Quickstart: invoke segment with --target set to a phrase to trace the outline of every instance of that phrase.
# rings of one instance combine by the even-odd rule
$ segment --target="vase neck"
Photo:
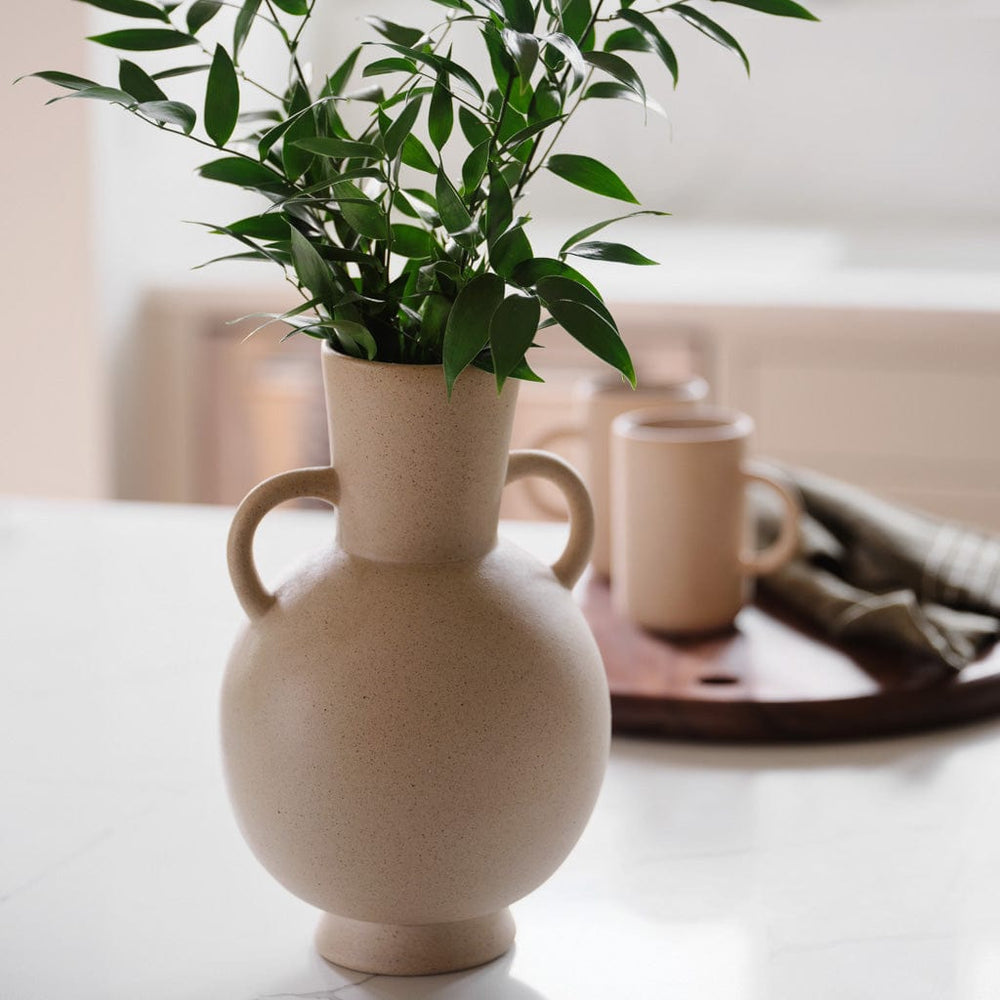
[[[323,357],[332,458],[339,480],[339,536],[341,547],[348,553],[369,559],[399,563],[436,563],[474,559],[494,547],[518,385],[512,382],[498,395],[492,375],[469,368],[457,381],[450,401],[447,397],[443,372],[439,366],[414,366],[366,362],[344,357],[324,346]]]

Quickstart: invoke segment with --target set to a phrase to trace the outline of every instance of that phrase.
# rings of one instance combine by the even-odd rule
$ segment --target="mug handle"
[[[798,521],[801,511],[800,503],[789,490],[775,479],[751,468],[744,468],[741,473],[746,482],[755,482],[769,487],[777,492],[783,504],[783,514],[782,523],[778,538],[773,545],[762,551],[741,556],[740,563],[745,572],[754,576],[766,575],[777,570],[787,563],[795,554],[798,546]]]
[[[508,485],[523,478],[536,476],[547,479],[560,488],[566,497],[569,509],[570,535],[564,552],[551,568],[557,579],[568,589],[573,589],[590,560],[595,534],[594,509],[588,490],[579,475],[567,462],[550,453],[532,450],[510,452],[506,481]]]
[[[254,562],[253,543],[256,530],[266,514],[280,504],[289,500],[308,498],[321,500],[335,507],[340,496],[336,471],[331,467],[303,469],[279,474],[263,482],[250,492],[237,509],[229,534],[227,551],[228,567],[235,592],[245,612],[252,621],[261,618],[276,602],[276,596],[264,587]]]
[[[577,426],[565,425],[551,428],[543,432],[533,440],[530,446],[530,450],[537,451],[548,451],[556,441],[580,440],[584,435],[584,428]],[[543,492],[539,490],[535,482],[530,480],[524,484],[526,492],[531,503],[540,511],[552,520],[561,521],[567,520],[567,512],[562,507],[551,502]]]

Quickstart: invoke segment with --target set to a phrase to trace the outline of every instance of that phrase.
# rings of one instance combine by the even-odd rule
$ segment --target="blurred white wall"
[[[812,0],[821,24],[774,18],[718,3],[710,11],[743,41],[754,70],[748,81],[738,60],[684,25],[670,32],[681,62],[681,86],[673,92],[662,69],[645,57],[652,92],[669,110],[670,123],[652,115],[644,128],[639,108],[594,101],[567,132],[565,149],[611,157],[644,202],[673,212],[673,219],[643,225],[666,232],[693,224],[835,230],[872,238],[876,258],[880,247],[942,244],[967,235],[984,243],[1000,239],[1000,130],[990,127],[1000,86],[1000,5],[991,0],[950,0],[946,11],[932,0]],[[162,283],[183,285],[263,279],[260,268],[231,266],[191,273],[192,265],[226,251],[223,243],[179,221],[234,219],[254,204],[238,193],[195,178],[194,169],[210,153],[135,123],[126,114],[104,110],[96,119],[97,170],[95,195],[101,225],[96,235],[103,312],[111,345],[129,336],[136,296],[142,287]],[[407,23],[415,18],[413,0],[326,0],[320,5],[310,51],[318,72],[330,69],[358,41],[374,37],[362,18],[373,11]],[[577,220],[613,215],[618,205],[590,196],[544,173],[534,182],[530,207],[540,225],[565,229]],[[198,104],[201,81],[172,82],[171,95]],[[281,52],[264,48],[247,54],[246,64],[281,66]],[[90,57],[97,73],[114,76],[115,56],[94,48]],[[439,8],[420,4],[420,20],[432,24]],[[110,16],[92,12],[95,28],[117,23]]]
[[[740,61],[683,24],[665,31],[680,59],[680,85],[675,92],[654,57],[639,56],[651,92],[669,112],[670,126],[654,115],[644,129],[641,110],[619,103],[591,102],[566,134],[566,149],[613,158],[642,200],[668,209],[683,221],[831,227],[964,228],[1000,227],[1000,130],[990,127],[1000,86],[1000,4],[993,0],[805,0],[823,22],[817,24],[765,16],[733,6],[713,3],[704,8],[741,40],[753,67],[748,81]],[[369,37],[362,15],[376,11],[407,24],[414,18],[412,0],[344,0],[323,7],[331,48],[343,53],[361,37]],[[593,209],[595,202],[554,178],[535,184],[536,203],[547,214],[568,216]]]
[[[4,127],[3,155],[0,159],[0,186],[5,193],[0,256],[0,493],[69,496],[99,496],[107,491],[108,472],[107,396],[99,332],[94,260],[94,222],[85,107],[74,100],[43,108],[54,89],[38,81],[25,81],[13,88],[10,81],[24,73],[45,69],[84,72],[85,54],[80,40],[87,29],[86,7],[58,0],[5,5],[0,44],[0,119]]]
[[[868,264],[919,248],[924,264],[960,244],[963,263],[976,268],[979,254],[996,267],[1000,244],[1000,132],[993,125],[1000,82],[1000,4],[992,0],[812,0],[820,25],[772,18],[718,3],[710,11],[743,41],[754,68],[749,82],[736,59],[685,26],[670,32],[681,61],[681,86],[673,93],[661,68],[648,66],[652,93],[669,109],[670,125],[653,116],[644,129],[639,110],[616,104],[594,104],[567,133],[565,150],[610,156],[643,201],[675,213],[672,219],[643,222],[644,233],[682,234],[672,245],[683,254],[688,227],[703,227],[710,247],[716,230],[742,231],[739,253],[753,256],[758,234],[836,231],[861,241]],[[195,177],[194,168],[212,153],[138,123],[119,109],[66,103],[41,114],[42,86],[4,94],[8,137],[18,137],[2,168],[14,205],[16,238],[5,243],[7,299],[17,304],[5,323],[4,348],[22,374],[0,392],[5,440],[0,490],[99,490],[103,459],[98,439],[103,392],[98,365],[85,334],[95,292],[112,407],[118,411],[139,298],[149,286],[208,287],[218,283],[278,283],[278,278],[258,264],[191,272],[192,265],[228,250],[226,244],[181,220],[227,221],[253,210],[253,199]],[[2,40],[4,69],[81,65],[85,14],[93,31],[121,24],[115,17],[63,0],[12,5]],[[310,51],[319,71],[330,68],[359,39],[372,37],[361,18],[374,12],[406,22],[413,18],[414,0],[323,0]],[[530,206],[539,224],[564,232],[577,223],[615,214],[616,207],[552,178],[538,178]],[[61,385],[63,407],[76,415],[71,429],[49,407],[25,441],[5,439]],[[18,478],[19,447],[31,457],[57,450],[61,446],[59,483],[37,465]],[[92,210],[88,212],[82,158],[85,119],[93,122]],[[117,57],[92,45],[87,56],[92,74],[113,82]],[[62,346],[57,367],[45,330],[72,333],[75,355],[69,366]],[[201,80],[171,81],[170,95],[199,105]],[[280,51],[265,47],[247,53],[247,62],[280,70]],[[58,310],[53,309],[53,261],[58,269]],[[419,4],[425,24],[438,10]]]
[[[681,86],[673,93],[660,67],[648,62],[651,90],[671,114],[669,125],[653,115],[644,128],[639,108],[593,101],[567,133],[565,149],[612,157],[641,199],[675,214],[659,226],[694,223],[832,228],[864,232],[1000,232],[1000,130],[991,127],[1000,85],[1000,5],[991,0],[950,0],[946,10],[929,0],[812,0],[822,24],[774,18],[718,3],[710,11],[743,41],[754,70],[748,81],[738,60],[684,25],[671,32],[681,63]],[[206,152],[138,125],[114,111],[97,119],[97,200],[102,221],[98,242],[104,299],[118,337],[135,287],[150,281],[212,281],[212,272],[188,273],[190,266],[224,249],[180,219],[220,219],[250,206],[223,186],[199,181],[192,173]],[[330,0],[322,4],[311,44],[318,71],[329,68],[359,40],[373,37],[362,16],[375,11],[408,23],[414,17],[412,0]],[[613,213],[616,206],[587,195],[552,177],[538,176],[531,203],[539,222]],[[197,102],[199,83],[176,81],[170,93]],[[95,50],[91,57],[107,76],[115,61],[113,55]],[[281,60],[279,51],[260,50],[258,64]],[[421,19],[428,24],[438,9],[422,3]],[[214,278],[235,274],[223,268]]]

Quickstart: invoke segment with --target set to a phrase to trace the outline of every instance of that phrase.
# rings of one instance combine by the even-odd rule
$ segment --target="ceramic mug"
[[[660,409],[629,412],[614,421],[612,439],[613,505],[613,601],[618,612],[644,627],[669,634],[702,634],[729,628],[752,593],[754,577],[776,571],[796,553],[799,503],[781,484],[746,463],[746,452],[755,426],[748,415],[723,409],[702,407],[686,413]],[[746,488],[750,482],[763,483],[778,492],[784,507],[782,528],[773,547],[751,554],[745,547],[747,533]]]
[[[574,395],[580,417],[576,423],[547,430],[531,443],[531,449],[550,450],[559,442],[582,441],[586,447],[585,478],[595,507],[595,540],[591,563],[598,575],[609,576],[612,567],[610,464],[610,427],[617,416],[640,407],[656,407],[680,411],[704,401],[709,393],[708,383],[702,378],[694,376],[670,381],[642,382],[634,390],[615,375],[585,378],[576,384]],[[565,520],[565,510],[552,501],[530,480],[526,485],[531,501],[552,519]]]

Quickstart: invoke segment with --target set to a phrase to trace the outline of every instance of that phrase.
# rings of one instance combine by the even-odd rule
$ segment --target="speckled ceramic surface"
[[[469,967],[501,955],[514,939],[508,905],[542,883],[565,858],[587,823],[603,777],[609,742],[609,700],[600,654],[570,591],[588,560],[593,538],[593,512],[584,486],[567,465],[541,452],[507,453],[517,386],[512,382],[498,398],[491,376],[473,369],[463,374],[449,403],[440,369],[357,362],[324,350],[334,468],[287,473],[259,486],[240,507],[230,538],[230,566],[238,596],[251,620],[232,652],[222,695],[222,733],[228,788],[243,835],[264,866],[294,894],[326,912],[316,940],[325,958],[366,972],[417,974]],[[252,538],[261,517],[278,502],[302,495],[317,496],[340,508],[338,540],[271,595],[261,584],[252,561]],[[574,516],[567,550],[552,568],[514,546],[496,542],[498,510],[504,482],[530,475],[546,475],[565,490]]]

